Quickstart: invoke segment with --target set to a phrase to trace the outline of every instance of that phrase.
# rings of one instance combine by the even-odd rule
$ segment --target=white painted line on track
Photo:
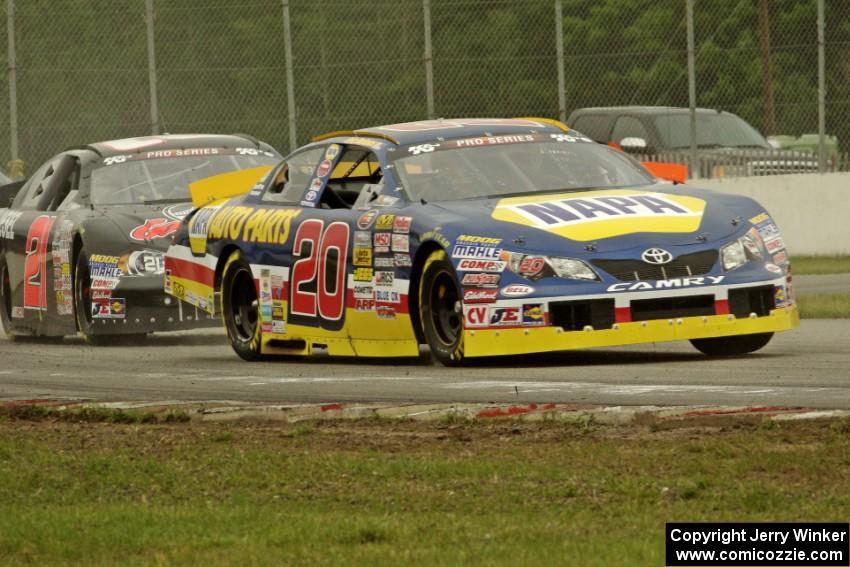
[[[773,394],[784,392],[821,392],[830,390],[841,391],[840,389],[795,387],[773,387],[769,388],[753,386],[721,385],[659,384],[644,384],[636,385],[587,382],[551,382],[470,381],[444,384],[440,385],[447,389],[460,390],[496,389],[514,390],[524,393],[557,392],[567,391],[623,395],[647,395],[659,393],[706,393],[736,395]]]

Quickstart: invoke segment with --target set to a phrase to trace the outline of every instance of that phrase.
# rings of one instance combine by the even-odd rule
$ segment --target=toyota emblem
[[[641,257],[647,263],[659,265],[668,263],[673,260],[673,255],[666,250],[659,248],[649,248],[642,253]]]

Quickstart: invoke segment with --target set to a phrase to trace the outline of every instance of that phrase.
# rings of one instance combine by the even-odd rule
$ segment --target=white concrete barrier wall
[[[793,255],[828,255],[837,254],[850,255],[850,173],[829,173],[825,174],[802,174],[696,180],[689,183],[694,186],[753,198],[763,205],[779,226],[782,235],[793,261]]]

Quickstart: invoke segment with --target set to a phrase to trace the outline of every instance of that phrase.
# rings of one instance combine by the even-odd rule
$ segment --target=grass
[[[0,429],[0,563],[67,565],[255,564],[260,565],[515,565],[520,564],[663,565],[665,521],[844,521],[850,512],[846,479],[850,471],[850,436],[846,422],[787,422],[766,427],[754,422],[699,429],[612,426],[589,423],[582,427],[559,421],[421,422],[384,420],[300,424],[163,422],[57,419],[55,415],[20,418],[6,414]]]
[[[850,272],[850,256],[793,256],[791,264],[794,275],[816,275],[846,273]]]
[[[850,318],[850,293],[833,293],[831,294],[824,293],[820,294],[797,294],[796,298],[800,311],[801,317],[806,318]]]

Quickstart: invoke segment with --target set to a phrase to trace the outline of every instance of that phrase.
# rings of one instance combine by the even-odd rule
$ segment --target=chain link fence
[[[1,26],[0,52],[9,71],[0,80],[0,122],[9,125],[8,136],[0,136],[0,157],[23,159],[27,172],[63,148],[99,140],[164,132],[246,132],[271,143],[284,153],[320,132],[435,117],[490,116],[542,116],[565,119],[576,108],[633,105],[689,106],[687,19],[686,0],[264,0],[5,0],[6,26]],[[819,126],[819,94],[824,94],[825,128],[831,156],[850,149],[850,1],[824,0],[825,90],[818,91],[818,0],[694,0],[694,75],[697,106],[733,112],[782,144],[810,146]],[[832,168],[848,162],[832,156]]]

